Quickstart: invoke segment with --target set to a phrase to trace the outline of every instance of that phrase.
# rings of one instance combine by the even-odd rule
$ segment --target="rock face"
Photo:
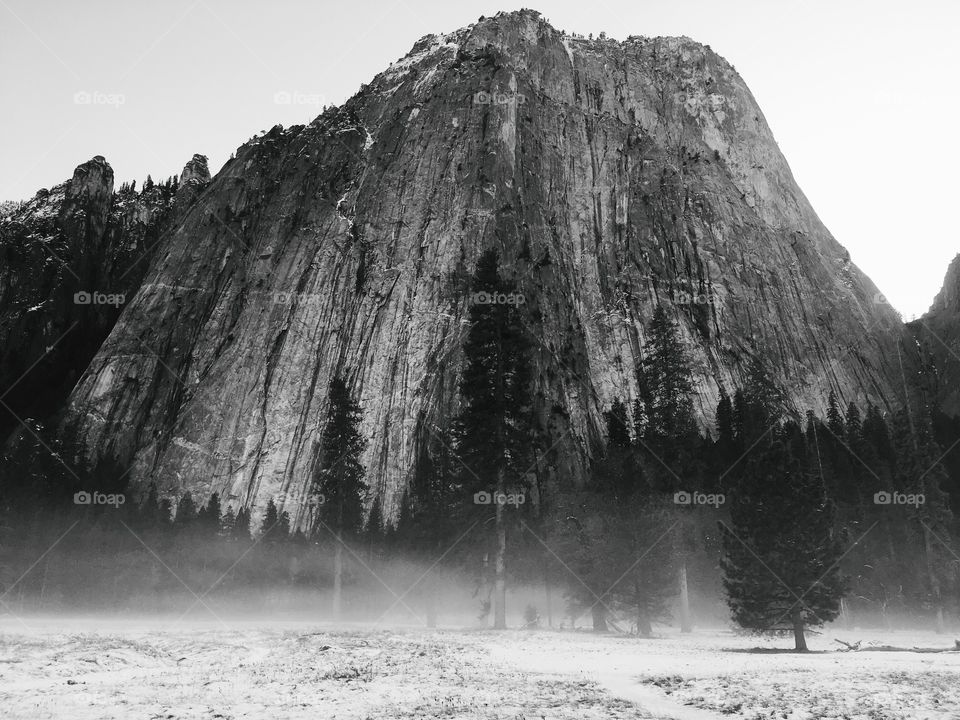
[[[734,390],[752,354],[762,354],[799,410],[822,409],[830,388],[846,400],[896,403],[904,326],[818,219],[794,179],[746,85],[729,64],[708,48],[685,38],[591,40],[563,35],[530,11],[498,15],[444,36],[428,36],[346,103],[305,126],[275,129],[243,146],[165,237],[139,290],[72,393],[69,411],[92,455],[113,455],[134,465],[137,482],[205,498],[216,490],[230,503],[262,507],[272,496],[297,519],[310,477],[332,374],[345,372],[363,407],[370,481],[390,518],[424,444],[455,415],[468,300],[466,281],[481,250],[494,245],[526,298],[527,321],[538,342],[535,359],[538,411],[558,442],[541,472],[579,482],[585,462],[603,439],[602,413],[616,396],[633,399],[645,324],[661,302],[679,322],[696,362],[699,408],[708,428],[720,389]]]
[[[5,436],[25,416],[44,417],[61,409],[69,393],[115,323],[125,301],[133,298],[159,239],[178,214],[171,209],[174,203],[189,205],[190,198],[169,185],[148,187],[140,192],[126,185],[115,193],[113,171],[103,157],[99,156],[77,167],[71,179],[17,206],[12,206],[0,219],[0,384],[4,406],[0,406],[0,437]],[[206,159],[195,155],[192,165],[201,165],[206,169]],[[187,192],[195,192],[201,180],[198,174]]]
[[[949,415],[960,416],[960,254],[949,265],[942,288],[934,300],[932,306],[923,317],[909,324],[922,351],[926,367],[932,370],[924,375],[931,380],[930,394],[942,411]]]
[[[207,159],[204,155],[194,154],[192,158],[185,166],[181,174],[175,202],[175,206],[178,214],[183,213],[196,199],[211,180]]]

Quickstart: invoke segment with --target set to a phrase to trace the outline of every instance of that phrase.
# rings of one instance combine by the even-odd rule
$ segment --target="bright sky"
[[[207,155],[215,172],[242,142],[275,124],[307,123],[320,112],[317,103],[339,104],[426,34],[450,31],[498,11],[523,7],[508,0],[318,0],[165,0],[158,2],[119,0],[0,0],[0,199],[23,199],[70,176],[76,165],[100,153],[112,164],[118,181],[177,174],[195,151]],[[959,1],[943,0],[546,0],[535,6],[556,28],[623,39],[629,35],[686,35],[711,46],[736,67],[754,93],[801,186],[828,227],[906,319],[926,311],[941,283],[949,260],[960,251],[960,241],[951,218],[960,198],[960,146],[954,138],[960,113]],[[288,93],[292,103],[277,102],[277,93]]]

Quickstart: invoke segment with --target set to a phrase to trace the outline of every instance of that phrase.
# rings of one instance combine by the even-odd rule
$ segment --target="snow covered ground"
[[[960,719],[960,653],[839,652],[833,638],[900,647],[953,647],[953,638],[931,634],[831,631],[810,638],[811,654],[778,653],[791,639],[760,640],[723,631],[698,631],[686,637],[672,631],[651,640],[573,632],[385,629],[286,622],[189,623],[104,620],[44,620],[28,617],[23,620],[0,619],[0,715],[4,718],[271,718],[393,719],[398,718],[672,718],[686,720],[718,718]]]

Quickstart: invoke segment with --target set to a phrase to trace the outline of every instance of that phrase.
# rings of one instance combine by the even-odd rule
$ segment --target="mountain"
[[[960,416],[960,253],[949,264],[943,285],[926,314],[909,324],[923,355],[925,366],[930,370],[923,375],[930,380],[930,391],[931,397],[940,410],[949,415]]]
[[[645,324],[660,303],[678,323],[695,360],[698,414],[708,430],[721,388],[732,392],[755,354],[766,360],[796,410],[821,409],[831,388],[844,400],[896,405],[904,366],[914,362],[900,319],[819,220],[790,172],[758,105],[733,67],[709,48],[686,38],[589,39],[561,33],[531,10],[499,14],[449,34],[426,37],[339,108],[329,109],[308,125],[275,129],[243,145],[175,223],[166,228],[140,285],[71,393],[65,419],[93,458],[111,456],[128,465],[140,487],[155,479],[165,493],[220,494],[228,504],[263,507],[271,497],[300,521],[332,375],[342,371],[363,407],[367,473],[390,518],[424,448],[456,413],[469,295],[467,280],[483,249],[499,248],[504,270],[523,294],[525,319],[537,341],[534,363],[536,412],[557,443],[538,471],[550,481],[581,482],[585,464],[604,439],[602,414],[616,397],[633,399]]]
[[[160,186],[151,182],[138,192],[133,184],[126,184],[115,192],[113,170],[101,155],[77,167],[70,180],[38,192],[29,202],[7,204],[0,218],[0,388],[4,389],[0,411],[0,433],[6,435],[24,417],[44,417],[58,410],[117,320],[125,300],[132,298],[149,266],[150,257],[165,231],[188,206],[209,177],[206,158],[197,154],[186,166],[183,184],[173,179]]]

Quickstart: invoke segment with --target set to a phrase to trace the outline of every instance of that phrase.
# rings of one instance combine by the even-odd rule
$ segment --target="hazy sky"
[[[507,0],[359,0],[318,2],[229,0],[57,0],[0,0],[0,199],[23,199],[70,176],[76,165],[100,153],[112,164],[117,181],[177,174],[195,151],[209,156],[214,173],[242,142],[275,124],[308,123],[319,111],[318,103],[339,104],[427,33],[452,31],[485,15],[524,6]],[[960,240],[951,220],[959,195],[960,146],[957,141],[960,5],[956,0],[660,0],[566,0],[533,4],[556,27],[585,34],[603,31],[618,40],[630,35],[686,35],[711,46],[735,66],[754,93],[801,186],[828,227],[907,319],[926,310],[939,287],[949,260],[960,251]],[[293,103],[277,102],[277,93],[289,93]]]

